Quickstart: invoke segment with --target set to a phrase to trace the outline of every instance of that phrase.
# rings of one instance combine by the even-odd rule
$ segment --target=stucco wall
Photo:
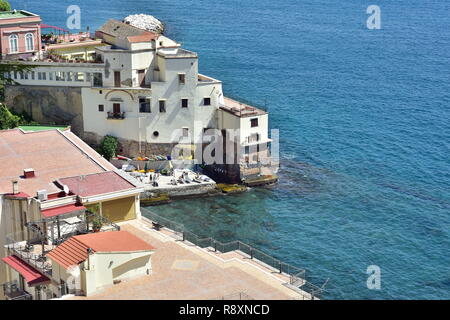
[[[31,116],[34,120],[42,124],[71,125],[73,133],[80,134],[83,132],[83,112],[81,94],[81,88],[69,87],[56,87],[34,86],[14,85],[16,86],[7,86],[5,91],[6,103],[9,108],[17,112],[25,112]]]

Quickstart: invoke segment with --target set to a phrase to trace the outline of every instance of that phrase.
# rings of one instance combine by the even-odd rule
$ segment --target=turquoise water
[[[280,129],[282,166],[279,185],[269,189],[255,189],[243,195],[182,201],[155,208],[160,214],[183,223],[194,232],[224,240],[244,240],[292,264],[306,268],[316,279],[330,278],[326,299],[386,299],[413,298],[450,299],[450,106],[450,1],[385,0],[336,2],[331,0],[227,1],[160,0],[156,1],[56,1],[11,1],[15,8],[26,6],[28,10],[41,14],[46,23],[64,26],[67,5],[78,3],[82,10],[82,25],[96,28],[109,18],[121,18],[128,14],[146,12],[166,21],[168,35],[200,54],[200,72],[224,80],[224,90],[228,95],[268,106],[271,113],[271,127]],[[369,30],[365,27],[366,9],[371,4],[380,5],[382,12],[382,30]],[[378,292],[366,288],[368,265],[379,265],[382,273],[382,288]]]

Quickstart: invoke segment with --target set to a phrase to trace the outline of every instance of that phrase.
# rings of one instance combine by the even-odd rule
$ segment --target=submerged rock
[[[163,23],[154,17],[150,15],[142,14],[134,14],[136,15],[132,15],[125,17],[124,22],[136,27],[139,28],[160,34],[162,34],[164,30],[164,26]]]

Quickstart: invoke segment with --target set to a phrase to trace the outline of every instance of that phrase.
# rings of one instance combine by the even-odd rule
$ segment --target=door
[[[115,87],[121,87],[121,76],[120,71],[115,71],[114,73],[114,77]]]
[[[138,70],[138,80],[141,87],[145,87],[145,70]]]
[[[120,103],[114,103],[113,106],[113,114],[120,114],[121,112],[121,108]]]

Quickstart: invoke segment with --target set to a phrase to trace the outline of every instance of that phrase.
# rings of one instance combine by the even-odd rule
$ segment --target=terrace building
[[[225,159],[234,159],[233,165],[211,167],[216,179],[238,182],[248,178],[274,174],[278,165],[270,161],[269,147],[270,143],[268,112],[224,97],[221,81],[198,73],[198,54],[182,48],[180,44],[162,35],[147,31],[116,20],[109,20],[91,37],[89,33],[74,36],[68,35],[51,38],[44,36],[43,49],[39,59],[24,62],[36,68],[27,73],[13,73],[8,75],[19,84],[6,88],[6,103],[18,112],[26,112],[40,123],[70,124],[74,132],[91,145],[97,145],[105,135],[112,135],[118,138],[121,146],[121,154],[130,157],[157,155],[171,155],[175,147],[181,145],[188,148],[198,163],[203,161],[196,156],[204,151],[205,131],[212,128],[224,135],[228,131],[237,132],[233,141],[236,147],[226,155]],[[17,59],[17,55],[6,55],[4,59]]]
[[[0,263],[0,283],[5,284],[5,291],[13,295],[19,292],[29,292],[30,287],[39,286],[43,282],[50,281],[54,275],[52,263],[46,258],[46,254],[72,236],[101,231],[119,230],[117,223],[140,218],[140,194],[143,190],[139,183],[130,177],[124,175],[69,130],[62,131],[54,130],[35,132],[25,132],[20,129],[0,131],[0,247],[6,249],[0,251],[0,258],[6,258],[6,263],[21,275],[7,271],[4,264]],[[7,289],[10,282],[15,282],[14,290]],[[38,289],[35,294],[40,294]]]

